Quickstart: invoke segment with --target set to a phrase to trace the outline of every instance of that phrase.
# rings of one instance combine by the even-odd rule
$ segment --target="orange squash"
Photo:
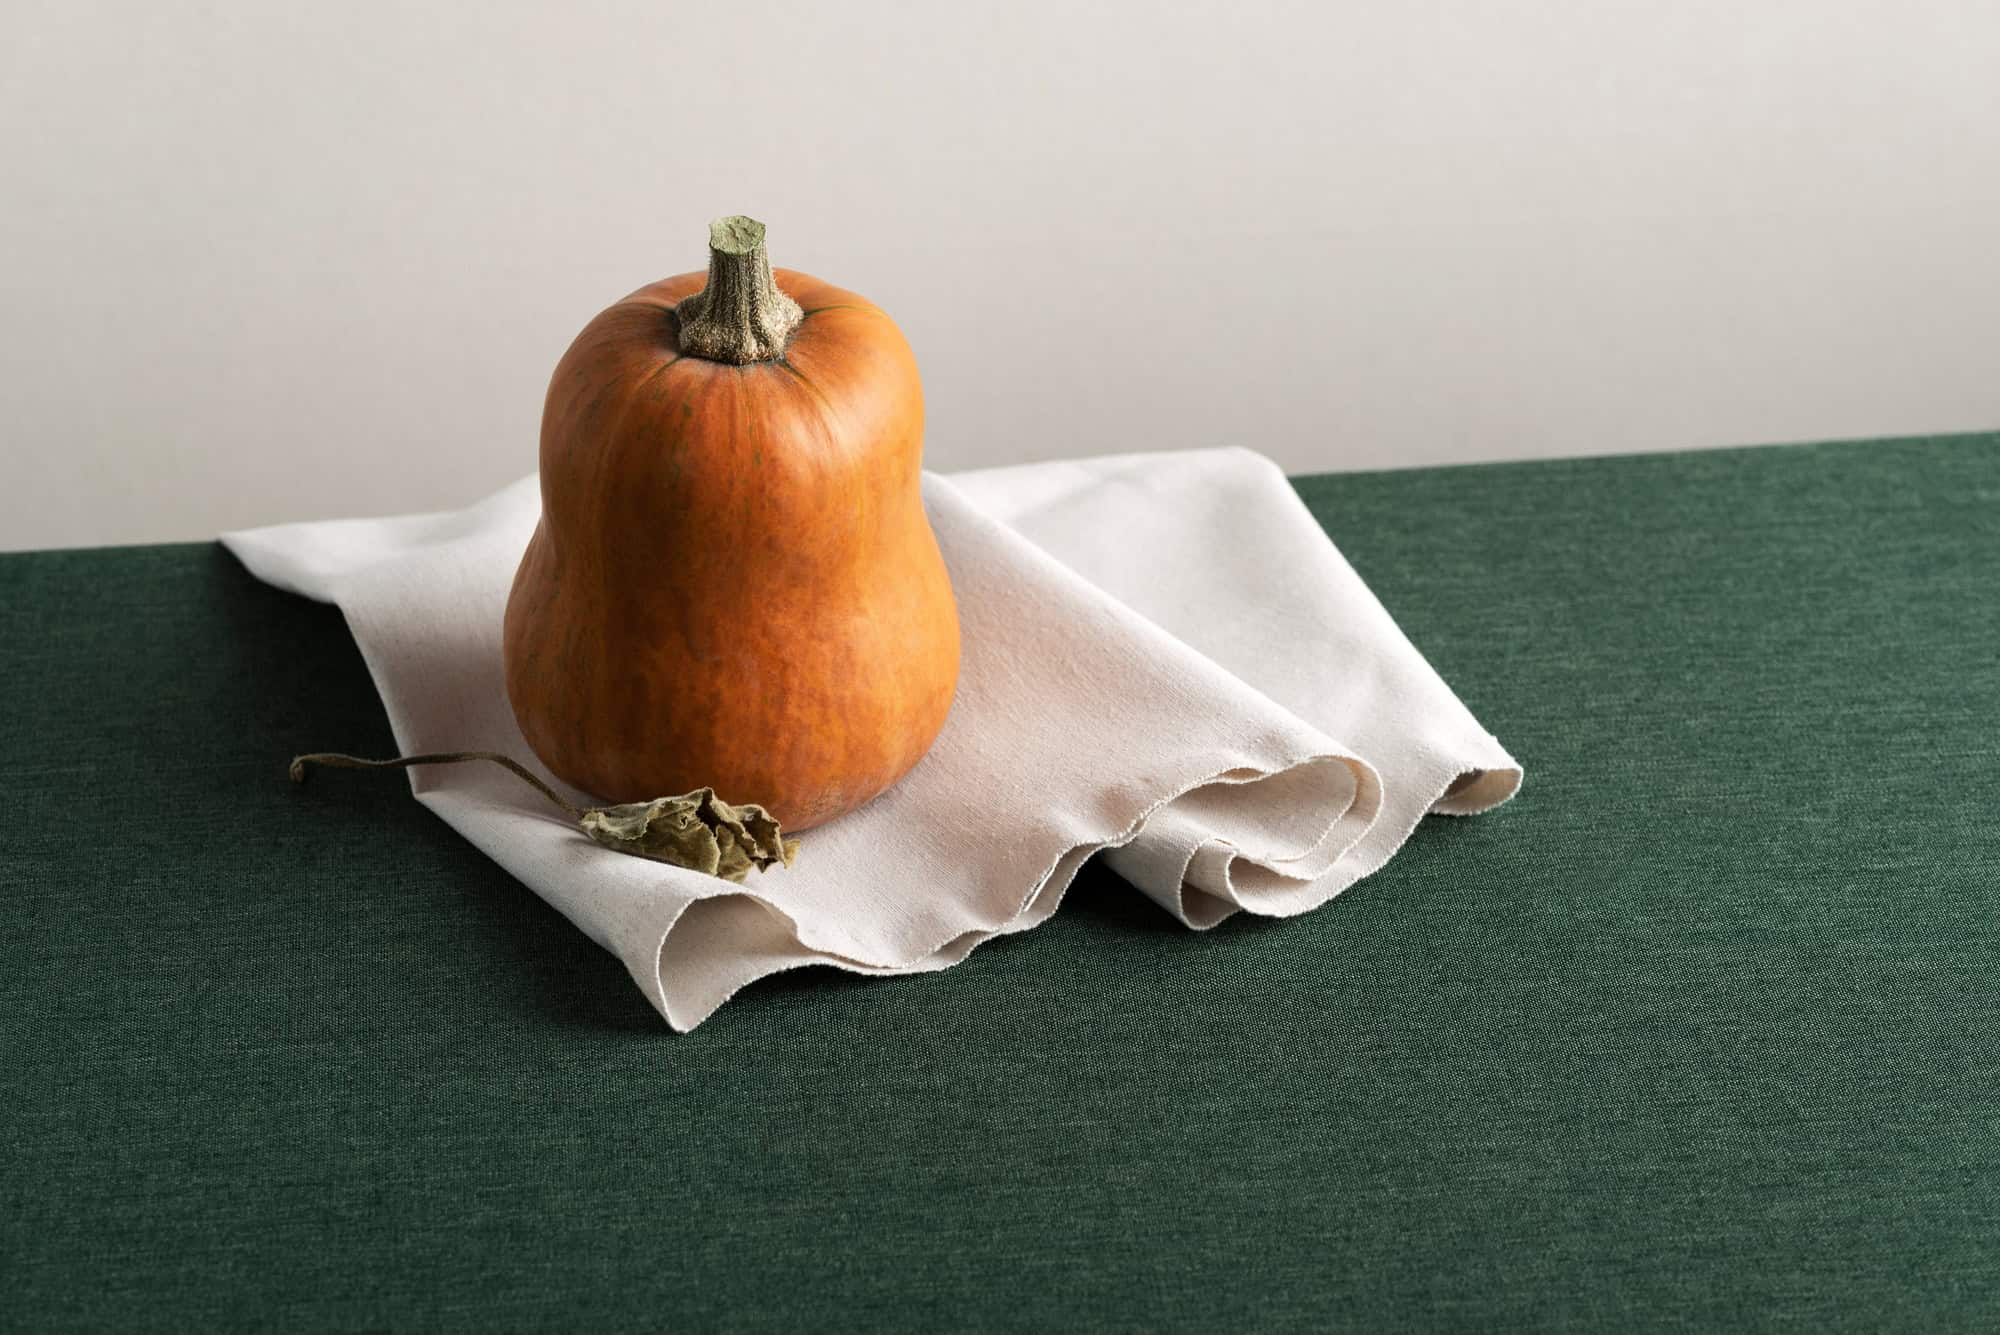
[[[516,574],[503,627],[507,691],[527,743],[557,777],[599,798],[625,803],[710,786],[726,801],[763,804],[789,831],[809,828],[855,809],[893,784],[919,760],[944,724],[958,678],[959,630],[950,581],[920,497],[923,402],[911,348],[886,314],[861,297],[799,272],[770,269],[760,223],[732,217],[712,225],[710,268],[647,285],[591,320],[554,370],[539,445],[543,513]]]

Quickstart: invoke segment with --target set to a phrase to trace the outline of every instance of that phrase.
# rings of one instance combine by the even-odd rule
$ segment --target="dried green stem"
[[[740,215],[717,220],[710,226],[710,254],[707,287],[678,303],[679,347],[682,354],[738,365],[777,359],[803,316],[800,306],[776,286],[765,247],[765,228],[760,222]]]
[[[388,759],[368,759],[340,753],[312,753],[295,757],[290,764],[289,776],[293,783],[303,783],[307,765],[366,770],[404,768],[419,765],[456,763],[470,761],[488,761],[501,765],[529,784],[575,819],[581,820],[585,812],[562,797],[540,778],[518,762],[501,753],[480,751],[419,754]]]
[[[759,804],[732,805],[718,799],[706,786],[684,795],[585,810],[570,803],[530,770],[504,754],[484,751],[417,754],[386,759],[368,759],[340,753],[309,753],[293,758],[288,773],[293,783],[303,783],[308,765],[365,770],[399,769],[418,765],[489,761],[508,769],[570,815],[591,840],[612,850],[710,874],[740,884],[750,873],[776,866],[789,867],[798,855],[798,840],[784,838],[778,822]]]

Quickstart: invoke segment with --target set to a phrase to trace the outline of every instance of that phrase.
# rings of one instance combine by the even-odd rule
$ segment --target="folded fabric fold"
[[[412,772],[417,797],[621,960],[671,1026],[691,1029],[749,981],[816,962],[872,974],[944,969],[996,934],[1026,930],[1048,918],[1082,861],[1101,850],[1119,873],[1190,927],[1206,928],[1239,910],[1283,916],[1312,909],[1384,863],[1428,811],[1470,815],[1510,798],[1522,772],[1396,627],[1269,462],[1245,450],[1108,457],[925,478],[925,500],[960,602],[963,644],[959,691],[942,735],[913,772],[863,810],[810,832],[797,865],[755,875],[742,885],[597,847],[511,775],[474,766]],[[533,762],[506,703],[500,653],[500,621],[516,563],[540,514],[532,476],[461,512],[280,526],[225,535],[224,543],[262,580],[342,607],[404,751],[490,749]]]

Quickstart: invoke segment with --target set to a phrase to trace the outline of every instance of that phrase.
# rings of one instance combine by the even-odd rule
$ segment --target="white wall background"
[[[865,292],[900,319],[927,375],[931,464],[945,468],[1088,452],[1249,443],[1299,471],[2000,426],[2000,6],[1989,0],[1425,0],[1304,4],[842,3],[168,3],[10,2],[0,13],[0,396],[0,548],[179,539],[284,519],[455,506],[531,469],[545,378],[577,327],[642,281],[701,266],[707,219],[742,210],[769,223],[775,259]]]

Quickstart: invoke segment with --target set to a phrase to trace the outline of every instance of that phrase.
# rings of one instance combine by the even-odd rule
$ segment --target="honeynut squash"
[[[541,517],[518,568],[506,609],[503,645],[507,694],[527,743],[552,772],[578,789],[621,804],[702,788],[765,808],[788,832],[812,828],[857,808],[897,781],[923,756],[948,716],[959,668],[959,625],[950,581],[921,499],[923,406],[916,360],[894,322],[866,299],[803,273],[770,268],[761,223],[734,216],[711,225],[709,268],[643,286],[590,321],[559,362],[548,391],[540,440]]]

